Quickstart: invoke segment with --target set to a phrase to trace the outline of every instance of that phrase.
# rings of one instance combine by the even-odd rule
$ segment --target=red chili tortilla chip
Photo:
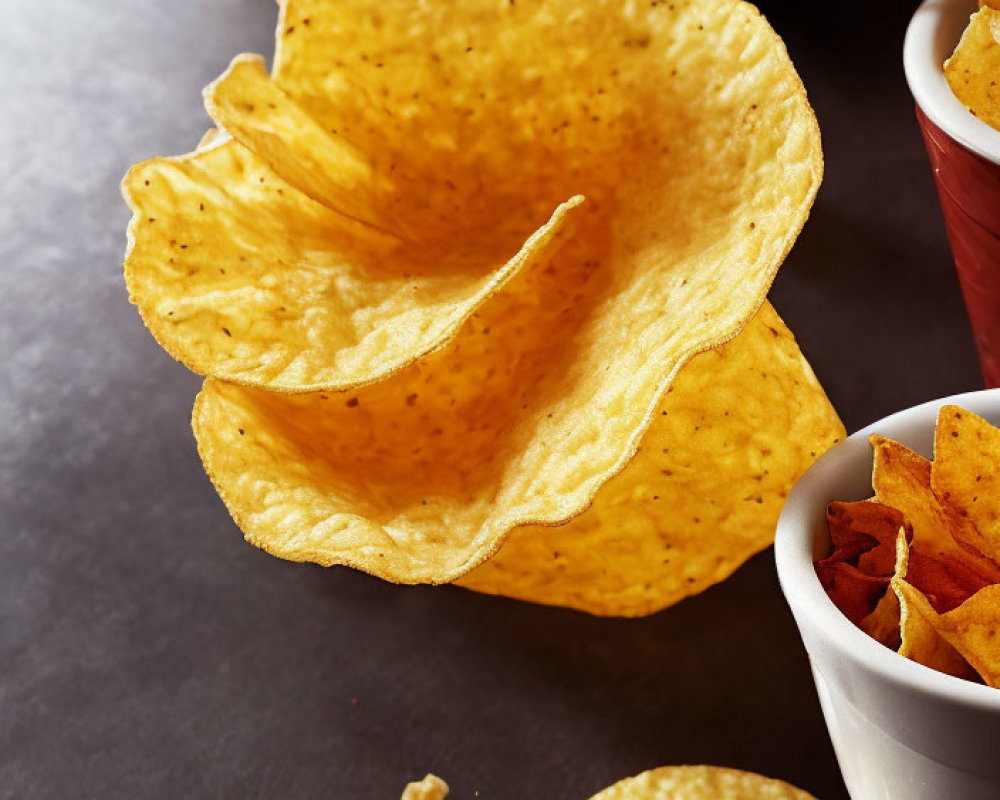
[[[889,579],[867,575],[854,566],[844,562],[837,562],[829,564],[818,563],[815,568],[825,590],[839,610],[856,625],[860,625],[861,621],[872,613],[889,584]]]
[[[894,572],[896,556],[896,537],[900,528],[905,528],[911,537],[912,532],[899,511],[877,502],[863,501],[859,502],[832,502],[827,509],[827,521],[835,550],[824,562],[844,561],[858,567],[865,574],[881,577],[890,577]]]
[[[951,559],[934,557],[914,549],[910,559],[907,581],[925,594],[937,612],[942,613],[952,610],[981,589],[993,583],[963,563]]]

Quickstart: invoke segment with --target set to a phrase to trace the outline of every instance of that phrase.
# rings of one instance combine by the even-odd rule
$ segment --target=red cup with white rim
[[[904,67],[934,175],[956,267],[987,387],[1000,387],[1000,133],[977,118],[954,96],[944,76],[943,63],[952,53],[977,6],[976,0],[925,0],[910,21],[904,45]]]

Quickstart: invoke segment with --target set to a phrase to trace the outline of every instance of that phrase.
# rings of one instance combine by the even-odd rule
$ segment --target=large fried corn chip
[[[753,6],[730,0],[631,6],[609,1],[582,4],[561,0],[532,5],[475,0],[457,5],[289,0],[283,7],[273,81],[252,59],[242,58],[207,93],[207,107],[235,138],[214,150],[139,165],[126,178],[126,192],[135,213],[126,272],[132,297],[159,341],[188,366],[211,377],[286,392],[357,387],[381,379],[448,342],[467,315],[535,254],[530,237],[566,199],[585,194],[597,211],[607,246],[595,257],[602,289],[580,300],[593,311],[564,335],[579,342],[581,368],[602,368],[588,361],[588,341],[597,340],[660,373],[657,381],[639,380],[656,393],[681,360],[730,338],[753,315],[806,216],[822,174],[818,127],[781,42]],[[635,409],[640,418],[651,410],[652,396]]]
[[[947,81],[953,93],[971,112],[988,125],[1000,131],[1000,12],[994,3],[988,3],[972,16],[970,22],[952,56],[945,62],[944,69]]]
[[[719,767],[705,766],[675,766],[658,768],[618,782],[593,796],[590,800],[815,800],[813,796],[782,781],[768,778],[752,773]]]
[[[574,370],[556,357],[548,337],[517,360],[505,348],[509,328],[526,330],[527,297],[502,295],[486,307],[452,349],[381,384],[353,394],[282,397],[209,380],[195,409],[194,424],[203,460],[220,493],[251,542],[287,559],[348,564],[398,582],[450,582],[493,555],[461,583],[476,589],[608,614],[651,613],[721,579],[772,539],[775,518],[791,482],[844,431],[786,328],[768,305],[737,339],[690,362],[652,416],[638,456],[598,494],[593,506],[564,528],[523,528],[497,553],[511,529],[519,525],[560,523],[583,510],[604,479],[595,468],[615,469],[631,419],[563,388]],[[487,374],[496,395],[479,390]],[[550,317],[565,318],[559,305],[553,306]]]
[[[729,345],[761,305],[771,279],[806,217],[822,172],[818,129],[782,44],[753,7],[731,0],[642,6],[557,0],[532,6],[478,1],[455,6],[287,0],[272,79],[252,59],[240,58],[206,94],[209,109],[236,140],[218,145],[259,165],[300,205],[337,221],[336,243],[351,232],[382,256],[391,276],[429,252],[443,260],[440,269],[417,272],[453,281],[455,298],[472,280],[497,280],[474,265],[529,238],[517,269],[449,342],[403,368],[413,330],[395,320],[390,334],[369,318],[368,339],[385,342],[392,359],[370,346],[362,355],[327,336],[293,375],[259,381],[269,390],[358,383],[349,393],[317,392],[291,397],[209,378],[197,402],[193,422],[205,466],[248,540],[284,558],[353,566],[394,581],[443,583],[457,579],[474,588],[610,614],[647,614],[723,578],[770,540],[778,507],[792,480],[844,431],[788,332],[769,306]],[[285,331],[242,311],[262,350],[283,346]],[[329,298],[314,286],[300,305],[319,313]],[[566,214],[579,194],[588,198],[562,227]],[[247,376],[204,369],[210,374],[251,383]],[[364,298],[369,284],[360,281],[350,295]],[[557,205],[550,225],[528,238]],[[380,380],[361,379],[373,362]],[[213,341],[212,358],[229,358]]]
[[[576,607],[598,614],[639,615],[656,611],[723,579],[772,540],[776,520],[791,485],[815,458],[844,433],[791,334],[768,304],[736,339],[717,349],[697,356],[684,367],[660,404],[635,458],[599,492],[591,508],[565,526],[518,528],[497,554],[458,581],[470,588],[534,601]]]
[[[360,0],[287,0],[280,5],[279,38],[271,76],[257,56],[239,56],[204,95],[216,126],[192,154],[140,163],[124,179],[133,214],[125,270],[130,294],[156,338],[178,359],[207,377],[192,419],[203,463],[248,540],[284,558],[350,565],[400,583],[460,581],[471,588],[608,614],[646,614],[717,582],[770,541],[778,509],[793,480],[844,431],[788,331],[764,298],[807,215],[823,172],[817,124],[781,41],[753,6],[734,0],[641,4],[473,0],[457,5]]]
[[[551,219],[525,241],[519,236],[498,235],[495,241],[468,241],[440,252],[397,242],[317,202],[278,177],[254,153],[232,140],[212,134],[207,144],[187,156],[147,161],[132,168],[124,181],[126,195],[134,211],[125,273],[129,290],[150,330],[169,352],[193,370],[279,391],[365,384],[391,373],[446,342],[478,305],[538,254],[580,199],[561,204]]]

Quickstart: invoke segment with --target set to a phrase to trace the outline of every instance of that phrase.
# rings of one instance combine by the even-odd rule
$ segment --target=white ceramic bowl
[[[988,161],[1000,164],[1000,133],[970,113],[952,93],[943,74],[943,63],[950,56],[969,20],[970,15],[978,8],[977,0],[924,0],[911,20],[906,33],[903,56],[905,75],[912,94],[917,104],[930,120],[953,139]]]
[[[1000,800],[1000,690],[939,673],[902,657],[862,633],[834,606],[819,582],[812,563],[831,552],[824,511],[830,500],[860,500],[871,496],[872,452],[867,440],[871,433],[883,434],[931,458],[936,417],[940,405],[953,403],[1000,425],[1000,389],[951,396],[896,413],[855,433],[817,460],[792,490],[778,522],[775,545],[778,574],[807,651],[830,735],[852,800]]]

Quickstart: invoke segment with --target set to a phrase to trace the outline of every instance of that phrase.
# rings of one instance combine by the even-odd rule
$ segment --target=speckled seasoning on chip
[[[784,782],[748,772],[713,766],[672,766],[650,770],[633,777],[624,779],[594,795],[590,800],[816,800],[811,795]],[[401,800],[444,800],[448,793],[448,785],[435,775],[428,775],[421,781],[408,784]]]
[[[843,435],[843,428],[790,333],[764,298],[808,214],[823,172],[818,127],[783,44],[754,7],[732,0],[633,5],[609,2],[415,4],[289,0],[282,4],[275,61],[270,76],[256,57],[240,56],[205,93],[208,110],[223,130],[191,155],[139,164],[125,180],[134,213],[126,272],[133,299],[163,346],[206,378],[192,421],[205,468],[248,541],[286,559],[351,566],[399,583],[445,583],[603,614],[645,615],[723,579],[769,541],[787,489],[815,457]]]
[[[816,800],[811,795],[784,782],[748,772],[713,766],[673,766],[654,769],[623,780],[594,795],[590,800]]]

